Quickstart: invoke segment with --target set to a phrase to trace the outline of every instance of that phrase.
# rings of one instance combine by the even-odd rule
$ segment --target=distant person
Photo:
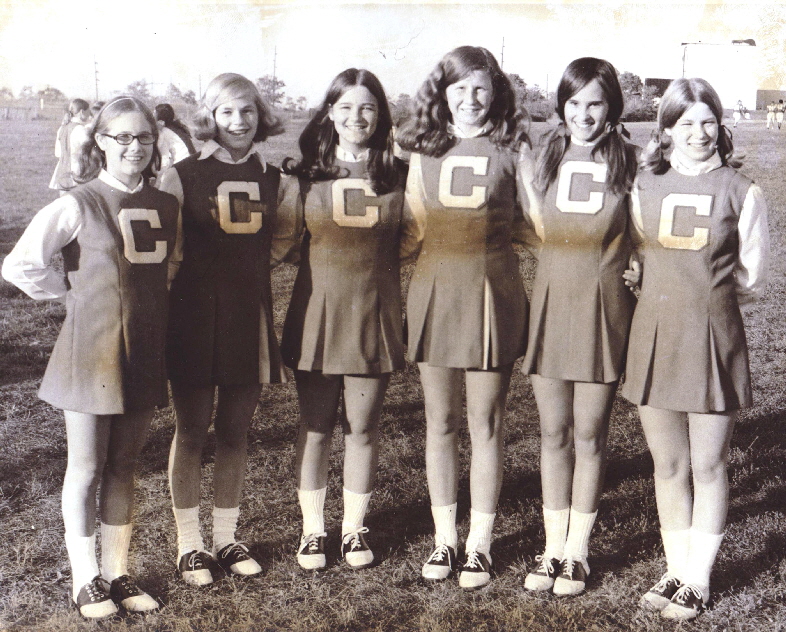
[[[93,118],[98,114],[105,104],[105,102],[103,101],[96,101],[90,106],[91,116]]]
[[[154,110],[159,132],[158,147],[162,157],[161,173],[177,162],[196,152],[189,131],[185,125],[175,117],[175,112],[170,104],[163,103],[155,106]]]
[[[728,509],[729,485],[727,472],[730,442],[739,410],[752,405],[748,351],[740,306],[756,300],[765,289],[769,251],[767,208],[761,188],[735,169],[742,163],[735,155],[730,133],[722,124],[723,108],[717,93],[704,79],[675,79],[664,95],[658,114],[657,132],[646,148],[631,203],[632,225],[642,241],[643,263],[641,292],[631,326],[622,395],[638,407],[643,429],[654,464],[655,497],[666,560],[666,574],[642,597],[642,605],[660,611],[663,619],[690,620],[700,615],[710,597],[710,576],[724,533]]]
[[[778,130],[780,130],[784,119],[784,110],[786,110],[783,99],[779,99],[779,100],[776,106],[775,114],[775,118]]]
[[[49,185],[50,189],[59,190],[61,196],[78,185],[74,178],[74,173],[78,168],[78,156],[79,150],[86,140],[85,127],[91,120],[92,115],[88,101],[76,97],[69,104],[57,133],[55,152],[58,162]]]
[[[61,497],[66,549],[71,568],[72,598],[85,619],[100,619],[116,614],[119,606],[132,613],[158,609],[158,601],[140,589],[127,568],[132,528],[135,467],[156,407],[169,405],[164,358],[166,330],[169,258],[177,253],[178,200],[145,184],[157,160],[155,119],[145,104],[131,97],[117,97],[101,109],[79,157],[82,183],[38,212],[2,265],[2,276],[35,299],[65,302],[66,316],[42,381],[38,397],[64,412],[67,447],[67,462]],[[100,568],[96,552],[96,493],[97,489],[101,537]],[[61,252],[65,273],[53,264],[53,257]]]
[[[767,106],[766,129],[770,129],[775,127],[775,116],[777,105],[774,100]]]
[[[746,111],[746,109],[743,104],[741,100],[739,100],[734,107],[732,113],[734,122],[733,127],[736,128],[739,122],[743,117]]]

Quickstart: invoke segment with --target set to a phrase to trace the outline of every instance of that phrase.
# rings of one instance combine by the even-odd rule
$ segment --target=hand
[[[632,257],[629,262],[629,268],[624,271],[623,276],[626,285],[632,292],[640,284],[642,268],[641,263]]]

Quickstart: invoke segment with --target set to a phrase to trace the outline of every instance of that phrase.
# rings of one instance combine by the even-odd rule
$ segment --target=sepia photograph
[[[786,125],[786,3],[779,1],[397,0],[2,0],[0,7],[0,530],[0,632],[541,632],[786,631]]]

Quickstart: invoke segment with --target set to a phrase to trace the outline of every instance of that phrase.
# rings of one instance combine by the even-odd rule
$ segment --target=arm
[[[628,222],[627,231],[633,245],[634,250],[629,259],[628,269],[623,273],[623,277],[627,286],[633,291],[641,283],[643,263],[644,258],[642,249],[643,243],[643,220],[641,214],[641,210],[637,184],[635,184],[631,193],[630,204],[630,217]]]
[[[16,286],[34,299],[64,302],[67,289],[66,281],[63,274],[51,266],[52,257],[76,237],[81,227],[81,213],[76,199],[69,195],[61,197],[45,207],[36,214],[13,249],[4,260],[2,268],[2,277]]]
[[[295,264],[299,262],[300,246],[305,226],[304,213],[304,203],[299,180],[296,176],[282,174],[278,194],[278,203],[276,211],[276,222],[271,249],[271,266],[275,267],[284,262]]]
[[[752,302],[760,298],[766,288],[769,266],[770,242],[768,226],[768,214],[766,202],[761,188],[755,184],[751,184],[745,198],[738,222],[739,240],[739,252],[738,261],[734,271],[738,301],[742,305]]]
[[[182,213],[184,198],[184,194],[181,180],[176,169],[170,168],[164,172],[157,182],[157,188],[162,191],[172,194],[177,198],[180,210],[178,217],[178,227],[175,248],[168,262],[168,282],[170,285],[177,273],[183,257]]]
[[[78,176],[80,173],[79,157],[83,147],[89,140],[89,136],[87,132],[87,128],[83,125],[77,125],[70,134],[70,148],[71,152],[70,159],[70,163],[71,173]]]
[[[523,244],[529,253],[538,258],[540,249],[545,238],[545,232],[542,219],[543,194],[535,187],[535,157],[528,145],[522,144],[519,154],[516,171],[516,179],[519,199],[522,207],[522,212],[515,217],[513,229],[513,240]]]
[[[405,260],[414,260],[418,254],[425,234],[426,224],[425,191],[422,178],[421,155],[414,152],[411,156],[407,178],[404,203],[402,214],[402,232],[400,240],[400,259]]]

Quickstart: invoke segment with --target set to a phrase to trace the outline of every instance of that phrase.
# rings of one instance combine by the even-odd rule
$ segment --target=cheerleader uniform
[[[572,140],[560,164],[556,181],[545,192],[542,204],[530,204],[530,215],[542,242],[532,294],[528,346],[522,367],[524,373],[562,380],[598,383],[614,383],[622,373],[628,335],[635,299],[624,283],[623,273],[627,267],[632,248],[628,227],[629,195],[614,193],[606,187],[607,166],[599,155],[592,156],[593,145],[581,145]]]
[[[74,121],[70,121],[58,129],[55,154],[58,160],[55,170],[49,184],[49,188],[54,190],[67,191],[74,188],[77,184],[73,178],[73,174],[71,170],[71,158],[72,150],[71,135],[75,130],[83,125]]]
[[[167,357],[169,376],[172,381],[193,386],[226,385],[279,382],[285,379],[273,326],[270,269],[271,241],[274,229],[280,171],[264,162],[257,143],[240,162],[232,162],[228,152],[215,141],[208,141],[199,153],[178,163],[163,175],[161,189],[175,194],[181,200],[183,221],[183,259],[171,288]]]
[[[343,375],[379,375],[403,368],[404,363],[399,254],[399,235],[402,230],[405,168],[404,162],[397,161],[401,176],[400,186],[387,194],[376,195],[365,178],[366,165],[338,146],[335,164],[341,171],[341,178],[334,180],[299,183],[304,200],[299,232],[302,236],[300,264],[283,330],[282,353],[286,365],[293,369]]]
[[[66,317],[51,356],[39,392],[41,399],[63,410],[101,415],[113,415],[168,404],[164,351],[167,316],[167,270],[170,257],[175,251],[179,220],[177,199],[141,183],[133,192],[103,170],[98,178],[73,190],[38,213],[3,265],[3,276],[34,298],[61,300],[65,297]],[[49,266],[52,256],[62,250],[66,279]]]
[[[408,334],[408,360],[443,367],[473,369],[489,369],[510,364],[524,353],[526,345],[527,301],[519,268],[519,259],[512,246],[512,236],[524,218],[517,194],[517,154],[515,150],[496,147],[486,135],[461,138],[455,146],[439,158],[412,153],[405,197],[422,235],[421,249],[409,288],[407,304]]]
[[[747,346],[739,305],[754,299],[764,290],[769,245],[766,207],[761,190],[746,177],[722,163],[717,154],[696,169],[681,165],[673,154],[669,170],[661,176],[643,171],[634,190],[632,207],[633,223],[643,239],[645,269],[640,299],[632,323],[623,396],[634,403],[669,410],[703,413],[731,411],[752,405]]]

